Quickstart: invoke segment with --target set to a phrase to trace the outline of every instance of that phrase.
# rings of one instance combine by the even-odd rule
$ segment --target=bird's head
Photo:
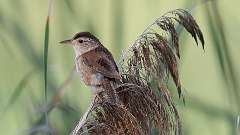
[[[100,46],[101,46],[101,44],[99,40],[93,35],[89,32],[80,32],[76,34],[73,37],[73,38],[65,40],[60,42],[61,44],[65,44],[72,45],[75,51],[76,55],[80,55],[84,53],[88,52]]]

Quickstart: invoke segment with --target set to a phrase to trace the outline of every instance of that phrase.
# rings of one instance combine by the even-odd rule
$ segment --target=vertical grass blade
[[[46,104],[47,102],[47,62],[48,64],[47,60],[48,56],[48,52],[49,36],[49,17],[48,15],[45,28],[45,32],[44,47],[44,100]],[[48,123],[47,112],[45,112],[46,124]]]
[[[45,34],[44,45],[44,87],[45,93],[44,91],[45,99],[46,101],[47,95],[47,65],[48,51],[49,37],[49,15],[47,18],[45,30]]]
[[[50,26],[49,28],[50,17],[52,5],[53,0],[49,0],[49,4],[48,13],[46,20],[45,30],[44,43],[44,57],[43,55],[44,59],[44,100],[47,105],[47,81],[48,83],[47,78],[47,73],[48,69],[47,71],[48,58],[48,54],[49,38],[49,30]],[[48,116],[46,111],[45,113],[45,120],[47,127],[48,125]]]

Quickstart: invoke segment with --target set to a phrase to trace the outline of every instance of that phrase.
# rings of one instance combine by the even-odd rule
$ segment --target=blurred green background
[[[240,64],[239,60],[240,56],[240,41],[239,34],[240,15],[239,0],[204,1],[196,0],[103,0],[57,0],[53,1],[53,7],[50,19],[50,25],[48,61],[48,103],[58,94],[60,89],[62,95],[61,99],[53,109],[46,107],[44,99],[43,55],[44,41],[44,34],[46,19],[48,12],[48,0],[0,0],[0,59],[1,63],[0,70],[0,134],[4,135],[27,134],[44,134],[49,131],[55,134],[66,134],[70,132],[80,117],[90,101],[91,95],[90,91],[79,79],[77,75],[70,75],[74,64],[74,53],[71,47],[67,46],[61,46],[58,42],[70,37],[75,33],[81,31],[89,31],[95,34],[102,42],[113,54],[116,60],[119,60],[121,51],[129,46],[146,27],[158,17],[168,11],[178,8],[189,9],[202,30],[205,38],[206,46],[205,51],[195,45],[194,41],[188,33],[184,30],[181,32],[180,41],[181,48],[180,73],[186,100],[186,106],[177,98],[175,99],[182,121],[184,135],[233,135],[237,134],[237,116],[240,115],[240,83]],[[49,109],[49,126],[44,125],[43,111]],[[174,98],[176,97],[175,87],[169,86],[173,91]],[[62,84],[67,80],[69,82]]]

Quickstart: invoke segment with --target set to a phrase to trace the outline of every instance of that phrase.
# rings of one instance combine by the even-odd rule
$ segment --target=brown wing
[[[116,72],[119,72],[118,68],[112,55],[108,50],[109,49],[107,49],[103,46],[96,48],[95,51],[96,53],[101,55],[102,57],[103,55],[107,57],[107,59],[111,61],[111,64],[113,64],[115,69],[118,71]]]
[[[96,72],[100,73],[104,76],[109,78],[120,79],[121,79],[120,75],[119,75],[117,66],[110,52],[105,48],[101,46],[102,47],[95,48],[97,49],[86,54],[85,55],[87,60],[84,63],[88,65],[93,70]]]
[[[116,68],[115,67],[115,62],[110,60],[107,58],[102,57],[100,58],[96,61],[96,64],[99,66],[96,66],[95,70],[100,73],[109,78],[120,79],[121,79],[121,78]]]

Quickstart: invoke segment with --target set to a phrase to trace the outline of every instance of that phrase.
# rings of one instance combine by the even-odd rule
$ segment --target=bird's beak
[[[67,39],[69,40],[65,40],[58,43],[62,44],[66,44],[71,45],[72,43],[72,39]]]

